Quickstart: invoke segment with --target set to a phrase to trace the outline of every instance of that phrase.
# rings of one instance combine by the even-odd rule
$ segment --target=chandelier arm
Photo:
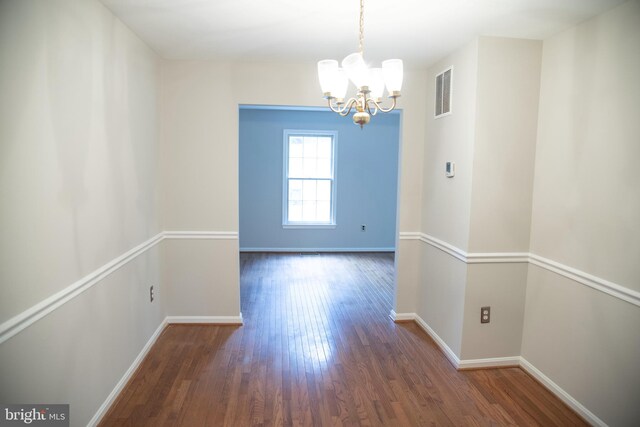
[[[328,101],[328,105],[331,110],[332,111],[339,114],[344,117],[348,115],[353,107],[356,101],[355,97],[350,99],[344,104],[345,105],[341,107],[338,105],[334,106],[331,101],[335,98],[330,98],[326,101]]]
[[[368,98],[366,101],[366,107],[367,111],[371,116],[375,116],[378,112],[379,110],[379,106],[375,101],[374,99]],[[373,104],[374,106],[373,112],[372,110],[371,112],[371,105],[369,104]]]
[[[390,111],[394,110],[397,104],[397,98],[396,96],[392,96],[393,103],[390,107],[386,109],[382,107],[379,103],[372,99],[371,100],[375,105],[378,110],[384,113],[392,112]]]

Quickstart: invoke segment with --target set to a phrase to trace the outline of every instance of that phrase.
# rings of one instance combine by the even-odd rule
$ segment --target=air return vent
[[[435,111],[435,118],[440,117],[451,113],[451,100],[452,66],[436,76],[436,88]]]

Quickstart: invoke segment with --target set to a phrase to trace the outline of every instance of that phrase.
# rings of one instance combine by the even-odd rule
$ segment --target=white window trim
[[[283,132],[283,178],[282,207],[282,227],[285,229],[336,229],[337,176],[337,156],[338,132],[326,130],[299,130],[285,129]],[[330,214],[330,221],[326,223],[310,222],[288,222],[287,218],[288,210],[288,185],[289,137],[292,136],[330,136],[333,138],[332,151],[332,181],[331,190],[332,192]]]
[[[445,117],[451,115],[453,111],[453,71],[454,67],[451,65],[439,73],[436,74],[434,81],[436,86],[436,90],[434,90],[434,99],[437,94],[437,80],[438,76],[443,75],[446,71],[451,71],[450,87],[449,98],[449,107],[450,107],[448,112],[437,115],[436,113],[435,102],[434,103],[434,118],[437,119]]]

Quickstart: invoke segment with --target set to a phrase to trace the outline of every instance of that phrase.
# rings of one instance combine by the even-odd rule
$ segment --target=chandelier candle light
[[[375,116],[379,111],[387,113],[393,110],[396,106],[397,99],[400,95],[403,77],[403,64],[401,59],[391,59],[382,62],[382,68],[368,68],[363,58],[364,44],[364,0],[360,0],[359,43],[359,52],[353,53],[344,58],[340,68],[337,61],[331,59],[318,61],[318,72],[321,88],[331,110],[343,116],[348,116],[354,106],[356,111],[353,117],[354,124],[359,124],[361,128],[370,121],[371,116]],[[355,97],[345,101],[349,79],[355,85],[358,91]],[[393,104],[388,108],[381,107],[382,99],[385,86]]]

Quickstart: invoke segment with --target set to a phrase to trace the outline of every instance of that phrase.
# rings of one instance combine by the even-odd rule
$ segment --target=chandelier
[[[359,43],[359,51],[351,54],[344,58],[340,68],[337,61],[331,59],[318,61],[318,74],[323,96],[327,100],[329,108],[342,116],[347,116],[355,106],[355,112],[353,116],[354,123],[360,125],[361,128],[370,121],[371,116],[375,116],[379,112],[388,113],[396,107],[397,98],[399,97],[403,78],[403,61],[398,59],[383,60],[381,68],[368,68],[364,60],[364,0],[360,0]],[[349,79],[357,89],[357,95],[345,101]],[[385,85],[392,102],[388,109],[381,106]]]

